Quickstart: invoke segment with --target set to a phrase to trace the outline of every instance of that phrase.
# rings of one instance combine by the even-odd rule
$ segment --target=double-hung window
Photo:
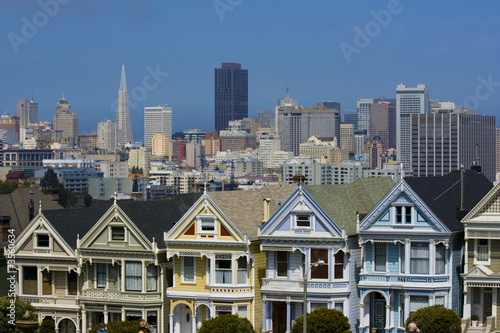
[[[444,274],[445,272],[445,248],[444,244],[440,243],[435,246],[435,274]]]
[[[195,281],[195,264],[196,260],[195,257],[182,257],[182,282],[187,283],[194,283]]]
[[[311,263],[315,263],[319,260],[323,260],[324,264],[321,266],[315,266],[311,267],[311,278],[314,279],[327,279],[329,278],[328,259],[328,249],[313,249],[315,248],[311,249]]]
[[[67,280],[68,286],[68,295],[77,295],[78,286],[77,283],[77,273],[73,271],[70,271],[68,274]]]
[[[340,251],[336,253],[334,257],[335,258],[334,273],[334,279],[343,279],[343,274],[344,256],[344,252],[342,251]]]
[[[215,284],[232,284],[232,260],[231,255],[216,255],[215,264]]]
[[[288,268],[288,252],[284,251],[278,251],[277,253],[276,251],[277,261],[277,276],[280,277],[286,277],[288,276],[287,272]]]
[[[105,288],[106,286],[106,281],[107,265],[102,263],[98,263],[97,266],[97,288]]]
[[[410,274],[429,274],[429,243],[417,242],[413,242],[415,243],[411,243],[410,256]]]
[[[147,266],[147,291],[156,291],[157,289],[157,266],[151,264]]]
[[[384,243],[375,243],[374,246],[374,271],[380,272],[384,272],[386,271],[387,259],[387,245]]]
[[[238,265],[237,282],[239,284],[247,284],[247,261],[246,257],[239,257],[237,261]]]
[[[38,294],[37,283],[37,277],[38,273],[37,271],[37,267],[25,267],[27,266],[23,267],[23,294],[27,294],[36,295]]]
[[[142,291],[142,262],[134,262],[130,261],[125,263],[125,276],[126,274],[125,282],[127,291]]]
[[[475,263],[478,264],[484,264],[489,265],[490,263],[490,249],[489,240],[487,239],[474,239],[475,247]]]

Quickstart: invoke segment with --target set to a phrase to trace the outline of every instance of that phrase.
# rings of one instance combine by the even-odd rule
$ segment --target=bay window
[[[68,285],[68,295],[77,295],[78,286],[77,285],[77,273],[73,271],[72,271],[68,273],[67,281]]]
[[[23,267],[23,294],[27,294],[36,295],[38,294],[37,287],[37,277],[38,273],[37,271],[37,267]]]
[[[490,263],[490,257],[489,240],[487,239],[475,239],[474,242],[476,246],[475,247],[475,263],[488,264]]]
[[[314,279],[327,279],[329,278],[328,271],[329,273],[328,264],[328,249],[311,249],[311,264],[316,262],[319,260],[323,260],[324,262],[325,263],[321,266],[313,266],[311,269],[311,278]]]
[[[247,259],[244,257],[239,257],[237,261],[238,265],[237,282],[239,284],[247,284]]]
[[[385,272],[386,270],[387,258],[387,247],[385,243],[375,243],[374,246],[374,270],[378,272]]]
[[[435,274],[444,274],[445,272],[445,248],[444,244],[440,243],[435,246]]]
[[[411,243],[410,256],[410,274],[429,274],[429,243],[416,242],[418,243]]]
[[[97,288],[105,288],[106,286],[106,281],[107,265],[102,263],[98,263],[97,266]]]
[[[125,262],[125,282],[127,291],[142,291],[142,262]]]
[[[343,272],[344,256],[344,252],[342,251],[340,251],[336,253],[334,257],[335,258],[334,271],[334,279],[343,279]]]
[[[282,251],[278,251],[277,253],[276,251],[277,261],[277,276],[280,277],[287,277],[288,275],[288,252]]]
[[[189,283],[194,283],[195,281],[195,265],[196,259],[193,257],[182,257],[182,282]]]
[[[215,266],[215,284],[232,284],[232,260],[231,255],[216,255]]]
[[[151,264],[147,266],[147,291],[156,291],[157,289],[157,266]]]

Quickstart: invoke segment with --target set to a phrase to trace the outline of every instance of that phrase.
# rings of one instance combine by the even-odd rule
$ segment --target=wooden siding
[[[347,245],[349,249],[346,260],[349,260],[348,264],[349,266],[349,271],[347,272],[349,281],[349,289],[350,293],[349,302],[349,308],[344,308],[344,314],[349,318],[349,322],[351,326],[351,332],[357,332],[359,324],[359,307],[360,301],[358,292],[357,288],[357,284],[360,279],[360,272],[362,267],[361,256],[361,250],[359,246],[358,239],[357,235],[348,238]]]
[[[463,238],[464,234],[463,231],[452,234],[449,251],[451,255],[451,259],[450,264],[451,272],[446,272],[450,275],[452,288],[448,297],[451,297],[451,306],[454,311],[461,316],[463,315],[463,283],[462,278],[460,274],[463,273],[463,264],[464,260],[463,256],[464,242]]]
[[[254,262],[253,275],[255,280],[253,284],[255,293],[254,302],[254,328],[256,332],[260,332],[262,329],[263,316],[262,318],[263,309],[261,288],[262,286],[262,279],[266,277],[266,254],[260,251],[260,246],[258,242],[251,243],[250,249],[254,254]]]
[[[68,273],[66,272],[59,271],[55,271],[53,276],[54,280],[55,291],[55,295],[59,297],[63,297],[66,296],[67,292],[67,288],[66,283],[68,275]]]

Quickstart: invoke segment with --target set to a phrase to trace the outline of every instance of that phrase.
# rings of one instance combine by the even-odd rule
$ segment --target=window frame
[[[233,266],[234,268],[232,255],[228,254],[218,254],[215,256],[214,267],[214,283],[218,285],[232,285],[233,283]],[[218,271],[223,273],[224,272],[230,272],[230,278],[229,282],[218,282],[218,278],[217,276]],[[228,262],[229,262],[229,268],[218,268],[217,266],[221,261]],[[227,274],[222,274],[223,280],[224,280]]]
[[[446,249],[445,244],[441,243],[437,243],[436,245],[435,243],[435,249],[434,254],[435,252],[434,265],[434,273],[437,275],[442,275],[446,274]],[[441,259],[440,257],[438,262],[438,249],[440,249],[439,251],[442,251],[442,257]],[[440,268],[441,267],[442,267],[442,271],[438,272],[438,264]]]
[[[334,254],[334,278],[335,280],[340,279],[344,279],[344,269],[345,253],[341,250],[338,251],[338,252]],[[337,271],[341,272],[341,276],[338,276]],[[336,259],[339,259],[340,255],[342,256],[342,261]]]
[[[198,215],[197,218],[197,229],[199,234],[215,234],[217,230],[216,229],[216,216],[214,215]],[[204,229],[207,224],[210,224],[211,228],[207,229]]]
[[[329,280],[330,276],[330,266],[329,258],[330,252],[328,248],[310,248],[310,255],[311,265],[321,259],[325,263],[321,266],[312,266],[310,269],[310,279],[323,280]],[[322,253],[327,253],[324,255],[320,254]],[[324,277],[325,271],[326,273],[326,277]]]
[[[430,273],[430,243],[428,242],[411,242],[410,245],[410,274],[429,275]],[[427,246],[427,258],[421,257],[413,257],[413,247],[419,244],[426,244]],[[422,272],[416,271],[417,269],[414,264],[415,259],[416,260],[425,260],[427,261],[427,265],[426,266],[427,270],[426,272]]]
[[[283,278],[288,278],[289,256],[287,251],[276,251],[276,277]],[[283,265],[285,269],[284,272],[284,276],[282,273]],[[285,258],[281,257],[284,256]]]
[[[485,265],[491,265],[491,239],[483,239],[475,238],[474,241],[474,260],[473,264],[476,265],[480,265],[478,264]],[[487,241],[488,256],[488,260],[486,261],[477,259],[479,258],[479,250],[478,250],[480,246],[486,246],[480,244],[480,241]]]
[[[196,284],[196,257],[188,256],[184,256],[182,257],[181,258],[181,283],[188,284]],[[193,277],[192,280],[190,280],[186,279],[186,269],[192,269],[193,273],[192,272]],[[190,267],[186,265],[186,261],[190,261],[188,259],[192,260],[192,267]]]
[[[158,291],[158,268],[155,264],[150,264],[146,266],[146,291],[149,292],[154,292]],[[154,289],[150,287],[150,282],[149,284],[150,279],[154,280]],[[150,273],[154,272],[154,274],[149,275],[151,274]]]
[[[36,248],[41,249],[49,249],[51,246],[51,239],[50,234],[46,233],[37,233],[36,236]],[[46,245],[40,245],[41,236],[42,238],[43,236],[43,241],[47,243]]]
[[[78,294],[78,275],[75,271],[71,270],[67,275],[67,295],[70,296],[77,296]],[[74,276],[74,280],[70,278],[73,276]],[[74,290],[75,292],[73,293],[72,291]],[[71,285],[75,284],[74,285],[74,286]]]
[[[138,292],[142,292],[143,290],[143,278],[142,280],[143,274],[143,263],[140,261],[126,261],[125,264],[125,290],[127,291]],[[130,267],[131,265],[138,266],[140,267],[139,274],[137,275],[132,275],[127,272],[128,265]],[[139,279],[139,288],[130,288],[127,286],[127,282],[133,280],[132,279],[137,280],[135,279]]]
[[[295,224],[295,228],[298,229],[312,229],[312,214],[310,213],[296,213],[294,216]]]
[[[23,278],[22,291],[23,295],[38,295],[38,267],[36,266],[23,266]],[[34,285],[34,293],[28,293],[27,294],[26,289],[31,289],[32,287],[27,288],[26,283],[26,281],[35,281]],[[28,269],[30,270],[34,269],[34,274],[35,279],[27,279],[26,276],[28,272]],[[33,273],[33,272],[29,272],[30,273],[30,277],[32,277]]]
[[[373,272],[383,273],[387,272],[387,265],[388,253],[387,255],[388,250],[387,243],[373,243],[373,266],[372,268]],[[382,269],[377,269],[377,262],[383,257],[384,264],[384,268]],[[382,257],[381,252],[377,251],[378,246],[379,247],[383,247],[383,255]]]
[[[96,288],[107,288],[107,279],[108,275],[107,268],[107,264],[105,263],[96,263],[95,270]],[[100,268],[104,267],[104,272],[98,268]],[[100,280],[103,276],[104,280],[105,281]],[[101,283],[104,282],[104,284]]]
[[[241,256],[236,260],[237,266],[237,285],[247,285],[248,283],[248,266],[247,257],[245,256]],[[243,274],[244,273],[244,281],[240,281],[240,276],[242,276]],[[240,263],[244,263],[244,267],[240,267]]]
[[[126,240],[126,231],[124,226],[110,226],[110,239],[111,241],[122,242]],[[117,231],[120,230],[120,231],[118,234]]]

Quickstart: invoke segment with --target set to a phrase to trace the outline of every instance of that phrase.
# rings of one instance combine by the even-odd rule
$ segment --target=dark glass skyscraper
[[[234,63],[222,63],[222,68],[215,68],[215,130],[219,131],[227,129],[229,121],[242,119],[248,117],[248,70],[242,69],[240,64]]]

